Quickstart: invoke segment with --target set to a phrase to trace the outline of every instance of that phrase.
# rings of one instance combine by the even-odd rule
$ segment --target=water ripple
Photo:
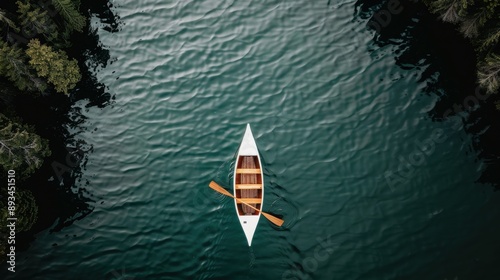
[[[30,263],[21,255],[19,276],[30,280],[40,273],[54,279],[88,276],[98,278],[118,271],[139,279],[232,279],[240,277],[274,279],[285,277],[355,279],[378,272],[389,279],[426,264],[423,256],[432,248],[448,248],[469,233],[460,226],[474,220],[470,213],[476,213],[485,201],[472,187],[477,174],[473,156],[463,154],[465,136],[458,132],[426,158],[426,164],[414,168],[413,176],[399,180],[397,186],[388,186],[385,174],[398,168],[418,147],[414,140],[425,141],[436,128],[450,129],[444,124],[433,123],[423,117],[434,101],[419,97],[422,86],[411,75],[395,66],[392,50],[382,48],[374,50],[367,30],[353,18],[354,1],[336,3],[301,1],[164,1],[146,0],[142,1],[123,1],[117,9],[124,24],[120,32],[108,34],[99,29],[100,37],[117,61],[100,71],[98,77],[116,96],[115,105],[98,110],[87,109],[89,128],[81,133],[81,138],[94,147],[83,179],[89,182],[89,191],[103,200],[88,217],[57,233],[41,232],[30,251]],[[285,219],[284,228],[277,228],[263,218],[260,222],[251,248],[247,247],[241,227],[235,217],[234,201],[207,188],[208,181],[215,180],[230,189],[235,155],[246,124],[251,123],[264,165],[266,188],[265,210]],[[320,244],[336,241],[333,255]],[[32,259],[49,259],[49,266]],[[438,225],[446,217],[449,228]]]

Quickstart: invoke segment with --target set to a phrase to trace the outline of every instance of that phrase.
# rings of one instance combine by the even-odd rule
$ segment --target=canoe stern
[[[257,227],[260,216],[260,215],[253,216],[247,215],[249,216],[239,216],[240,223],[242,227],[248,243],[248,246],[251,246],[252,240]]]

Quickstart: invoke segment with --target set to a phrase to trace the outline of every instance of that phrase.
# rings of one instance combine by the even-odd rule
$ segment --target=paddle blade
[[[242,202],[244,204],[257,211],[261,211],[262,214],[266,218],[275,225],[280,226],[284,223],[284,220],[278,218],[270,214],[263,212],[253,206],[238,199],[237,200]],[[210,181],[209,187],[218,192],[225,195],[230,197],[235,198],[233,195],[214,181]]]
[[[284,220],[278,218],[270,214],[263,212],[260,213],[265,217],[271,222],[276,225],[280,227],[283,225],[284,221]]]
[[[216,181],[211,181],[209,185],[209,187],[218,192],[227,196],[235,198],[234,197],[234,196],[222,187],[215,182]]]

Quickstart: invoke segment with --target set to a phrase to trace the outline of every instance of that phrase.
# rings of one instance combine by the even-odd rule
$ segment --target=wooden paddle
[[[210,181],[209,187],[220,193],[233,198],[240,202],[257,211],[260,211],[267,219],[273,223],[278,226],[282,226],[284,222],[284,220],[278,218],[270,214],[264,212],[241,200],[235,197],[230,193],[214,181]]]

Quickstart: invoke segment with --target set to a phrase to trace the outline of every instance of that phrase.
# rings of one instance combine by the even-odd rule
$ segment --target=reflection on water
[[[389,1],[374,1],[358,0],[355,5],[359,16],[367,21],[367,27],[375,31],[373,40],[374,46],[370,51],[375,55],[380,48],[386,46],[391,46],[398,66],[413,73],[418,81],[425,84],[423,92],[429,95],[438,97],[435,104],[427,113],[435,121],[450,121],[455,122],[453,133],[463,130],[472,135],[474,139],[470,152],[476,153],[479,160],[484,162],[482,174],[478,181],[482,183],[488,183],[500,190],[500,175],[497,171],[500,167],[498,157],[500,150],[497,144],[499,127],[497,120],[500,114],[494,107],[493,97],[487,95],[476,86],[476,62],[475,55],[472,45],[458,32],[454,26],[439,21],[435,15],[429,14],[425,6],[417,1],[402,1],[396,10],[389,8]]]
[[[33,186],[33,192],[36,196],[39,209],[39,216],[36,224],[29,232],[23,233],[20,239],[27,242],[33,239],[32,235],[48,227],[52,231],[57,232],[76,221],[82,219],[92,212],[93,208],[92,204],[98,200],[85,186],[90,184],[89,180],[81,187],[76,187],[76,183],[82,180],[81,176],[93,147],[77,137],[87,119],[84,114],[85,108],[94,107],[102,108],[112,104],[113,98],[103,83],[98,82],[95,74],[97,70],[106,67],[112,59],[107,49],[100,42],[94,26],[88,25],[82,34],[75,35],[80,37],[68,52],[70,56],[77,59],[82,73],[82,79],[77,89],[69,98],[60,94],[54,94],[46,96],[26,95],[17,97],[14,103],[21,115],[26,116],[25,122],[36,125],[39,135],[48,140],[52,154],[36,174],[29,178],[27,185]],[[110,8],[111,4],[107,0],[95,5],[86,0],[81,10],[87,13],[87,16],[98,18],[108,32],[117,32],[119,28],[119,19]]]

